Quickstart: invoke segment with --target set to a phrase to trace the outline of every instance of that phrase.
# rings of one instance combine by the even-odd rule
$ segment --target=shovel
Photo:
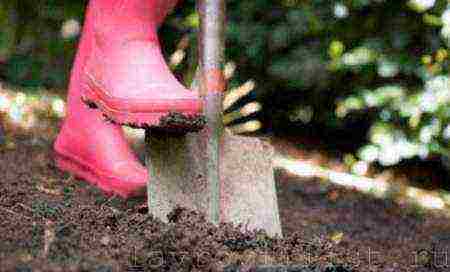
[[[149,170],[148,197],[149,213],[166,222],[168,213],[177,206],[181,206],[204,213],[212,223],[229,222],[240,224],[243,230],[265,230],[270,236],[281,235],[281,231],[272,160],[275,152],[270,144],[260,138],[241,136],[234,133],[241,133],[258,127],[256,122],[226,127],[223,122],[227,123],[246,114],[245,110],[238,110],[224,116],[223,109],[226,85],[222,70],[224,58],[225,10],[225,0],[198,0],[197,6],[200,17],[199,48],[199,65],[196,78],[190,88],[198,90],[204,102],[204,115],[207,121],[204,129],[197,133],[177,134],[166,132],[146,130],[146,162]],[[229,105],[233,99],[227,99]]]

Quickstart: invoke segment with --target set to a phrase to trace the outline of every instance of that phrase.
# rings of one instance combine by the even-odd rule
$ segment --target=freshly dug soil
[[[450,237],[450,221],[441,213],[427,213],[413,208],[400,206],[386,200],[377,200],[355,192],[332,186],[325,186],[315,181],[300,180],[278,170],[280,208],[285,238],[269,238],[262,232],[241,232],[239,227],[224,223],[219,226],[209,224],[201,214],[180,208],[170,212],[168,225],[148,215],[145,198],[126,201],[116,198],[106,198],[96,189],[56,169],[53,163],[50,144],[25,138],[17,141],[15,147],[2,150],[0,154],[0,271],[273,271],[447,271],[440,258],[437,263],[432,257],[437,247],[446,250],[446,237]]]
[[[184,134],[190,132],[195,132],[199,131],[203,129],[207,122],[205,116],[201,115],[186,116],[186,115],[176,112],[170,112],[169,114],[161,118],[158,126],[152,127],[145,127],[148,129],[155,131],[166,132],[179,133]]]

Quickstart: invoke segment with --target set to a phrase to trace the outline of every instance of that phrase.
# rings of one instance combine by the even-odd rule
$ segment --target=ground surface
[[[53,163],[49,139],[37,139],[29,136],[15,137],[15,145],[6,145],[0,154],[0,271],[128,271],[221,271],[224,266],[230,271],[237,271],[235,265],[241,265],[243,271],[287,271],[280,269],[249,269],[256,264],[278,264],[305,265],[302,269],[290,271],[449,271],[445,264],[444,251],[447,243],[450,249],[450,219],[441,213],[429,213],[413,207],[401,206],[387,200],[378,200],[350,190],[323,184],[313,180],[301,180],[281,171],[275,172],[278,182],[280,209],[285,239],[270,239],[261,234],[250,233],[242,234],[230,225],[223,225],[218,228],[205,222],[201,216],[188,211],[179,210],[172,212],[171,224],[162,224],[148,216],[144,199],[136,199],[126,202],[116,198],[105,198],[99,191],[72,177],[57,170]],[[142,265],[146,270],[141,270],[132,264]]]

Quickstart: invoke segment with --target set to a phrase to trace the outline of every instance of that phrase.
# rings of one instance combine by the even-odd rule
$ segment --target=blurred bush
[[[236,87],[250,79],[256,81],[256,90],[251,96],[264,102],[264,119],[276,133],[295,134],[309,133],[323,137],[331,137],[333,141],[348,143],[359,158],[368,162],[377,161],[388,166],[416,156],[425,158],[433,154],[448,156],[450,133],[450,91],[448,74],[450,33],[450,7],[447,0],[410,0],[406,1],[368,0],[256,0],[248,1],[228,0],[227,59],[238,68],[229,86]],[[65,87],[76,44],[86,1],[26,0],[0,2],[0,78],[16,84],[30,86]],[[195,33],[198,23],[193,0],[185,0],[184,5],[172,14],[161,31],[167,54],[186,49],[174,59],[186,57],[184,62],[174,67],[177,74],[187,80],[191,79],[196,64]]]
[[[28,0],[10,0],[0,2],[0,57],[0,76],[13,84],[31,87],[41,86],[52,87],[64,87],[67,81],[72,59],[75,53],[77,35],[67,35],[67,24],[81,24],[84,7],[84,1]]]

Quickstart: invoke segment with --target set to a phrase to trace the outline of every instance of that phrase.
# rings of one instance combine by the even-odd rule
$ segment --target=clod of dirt
[[[194,115],[186,115],[182,113],[172,111],[166,115],[161,117],[157,125],[151,125],[143,123],[142,124],[136,123],[126,123],[120,125],[125,125],[134,128],[140,128],[149,130],[153,131],[166,132],[178,134],[184,134],[192,132],[197,132],[203,129],[206,124],[206,117],[202,115],[198,114]],[[83,103],[85,103],[89,108],[96,109],[98,108],[97,104],[94,102],[85,98],[82,98]],[[116,123],[116,121],[109,116],[103,113],[106,122]]]
[[[206,117],[202,115],[185,115],[181,113],[175,112],[170,112],[168,115],[161,117],[158,126],[148,126],[144,124],[144,128],[148,129],[152,131],[161,131],[173,133],[183,134],[191,132],[195,132],[199,131],[205,127],[206,123]]]
[[[142,124],[136,123],[128,123],[120,124],[133,128],[141,128],[150,131],[160,133],[158,132],[177,134],[181,134],[181,135],[192,132],[197,132],[203,129],[206,124],[206,117],[199,115],[192,115],[188,116],[178,113],[171,112],[167,115],[160,118],[158,125],[150,125],[143,123]],[[115,120],[104,114],[103,114],[105,121],[111,123],[116,124]]]
[[[167,133],[184,135],[184,134],[193,132],[197,132],[203,129],[206,124],[206,117],[202,115],[190,115],[188,116],[180,113],[174,112],[170,112],[169,114],[160,118],[158,125],[153,125],[133,123],[129,123],[121,124],[134,128],[140,128],[145,129],[153,133]],[[108,116],[104,114],[105,121],[110,122],[115,124],[116,122]]]

